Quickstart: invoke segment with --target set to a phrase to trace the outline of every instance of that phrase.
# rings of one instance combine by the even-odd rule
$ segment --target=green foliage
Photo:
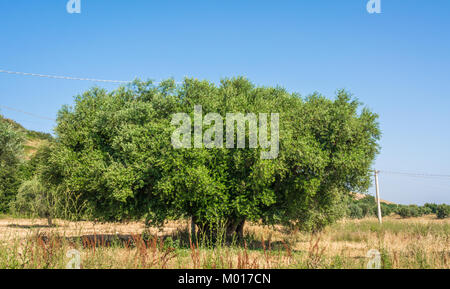
[[[28,157],[25,153],[25,149],[35,149],[35,147],[28,147],[23,144],[27,141],[44,140],[52,140],[52,135],[28,130],[14,121],[6,118],[0,115],[0,212],[4,213],[8,211],[12,201],[14,201],[20,185],[24,181],[29,180],[33,177],[35,169],[35,164],[33,160],[27,161]]]
[[[377,206],[374,196],[367,195],[363,198],[357,200],[353,198],[349,200],[347,213],[347,217],[359,219],[367,217],[377,217]],[[388,216],[395,212],[397,205],[391,204],[381,203],[381,208],[382,216]]]
[[[439,211],[439,207],[443,213],[441,214],[445,216],[445,211],[450,206],[443,204],[444,205],[430,204],[428,203],[423,206],[411,205],[401,205],[381,203],[381,208],[382,216],[388,216],[395,213],[404,218],[419,217],[424,215],[435,214],[437,215]],[[347,217],[359,219],[367,217],[377,217],[377,207],[376,202],[374,197],[368,195],[360,200],[350,199],[348,204]]]
[[[16,122],[10,119],[6,118],[4,118],[1,114],[0,116],[0,123],[3,123],[9,125],[14,130],[21,133],[28,139],[33,139],[46,140],[51,141],[53,138],[51,134],[35,131],[25,129],[23,126]]]
[[[394,213],[396,209],[396,205],[392,204],[381,203],[381,209],[382,213],[384,216],[388,216]]]
[[[424,208],[426,208],[430,211],[431,211],[432,214],[436,214],[437,212],[438,205],[433,203],[426,203],[425,205],[424,203]]]
[[[52,135],[48,133],[39,132],[37,131],[27,130],[26,133],[27,138],[30,139],[36,139],[43,140],[52,141],[53,139]]]
[[[424,206],[420,206],[419,209],[421,217],[423,215],[428,215],[433,213],[432,209],[428,207]]]
[[[210,82],[187,79],[178,88],[171,79],[155,86],[150,82],[135,82],[132,86],[109,92],[95,88],[76,98],[74,107],[65,107],[59,112],[57,129],[57,148],[52,153],[47,163],[47,181],[71,196],[76,204],[83,205],[81,217],[108,221],[145,218],[149,223],[160,224],[168,219],[192,216],[200,227],[208,228],[225,220],[228,227],[237,228],[246,220],[263,220],[267,223],[285,223],[307,230],[318,230],[341,217],[345,211],[345,199],[351,190],[365,191],[370,183],[370,168],[378,149],[377,142],[380,136],[376,115],[364,108],[345,91],[338,91],[335,101],[316,94],[303,99],[280,88],[256,87],[244,78],[224,79],[218,87]],[[174,149],[171,144],[171,135],[175,128],[170,123],[173,114],[183,112],[192,115],[194,105],[202,105],[204,114],[214,112],[224,116],[230,112],[280,113],[280,154],[275,160],[262,160],[260,156],[261,149]]]
[[[36,176],[33,179],[23,182],[20,187],[17,195],[15,199],[11,203],[11,211],[16,214],[25,215],[33,217],[47,218],[49,221],[49,225],[52,225],[51,219],[55,216],[55,199],[54,194],[46,188],[42,184]]]
[[[19,188],[18,193],[15,198],[10,204],[11,211],[16,214],[32,216],[33,217],[44,217],[48,219],[50,225],[52,225],[51,220],[56,216],[58,208],[58,195],[56,192],[55,187],[51,186],[45,179],[45,172],[44,168],[48,169],[47,163],[51,150],[51,144],[47,144],[39,147],[39,148],[35,155],[27,162],[26,167],[27,173],[23,173],[23,177],[31,175],[31,178],[24,178],[22,183]]]
[[[7,212],[9,202],[14,199],[14,197],[17,193],[18,188],[20,184],[19,172],[20,162],[21,164],[20,158],[22,150],[23,135],[14,129],[12,125],[7,122],[0,121],[0,212]]]
[[[437,207],[436,212],[437,218],[442,219],[448,218],[450,215],[450,205],[442,204],[438,206]]]
[[[413,216],[412,209],[407,206],[402,206],[398,209],[397,213],[403,218],[408,218]]]
[[[409,207],[412,217],[418,217],[422,216],[422,212],[419,207],[420,206],[414,205],[410,205]]]
[[[364,212],[360,205],[353,203],[352,202],[349,206],[349,209],[348,216],[355,219],[360,219],[365,217]]]
[[[420,207],[416,205],[409,205],[407,206],[403,205],[399,205],[397,211],[398,214],[403,218],[418,217],[422,216],[431,210],[427,209],[429,208]]]

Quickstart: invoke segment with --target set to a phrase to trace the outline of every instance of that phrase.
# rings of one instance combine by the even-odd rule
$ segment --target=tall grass
[[[266,227],[259,224],[251,224],[246,228],[244,240],[226,240],[221,233],[214,240],[198,235],[193,241],[187,227],[177,224],[171,232],[158,233],[142,230],[129,234],[112,233],[114,228],[107,232],[99,225],[91,224],[95,234],[86,234],[83,228],[65,232],[69,224],[59,222],[57,228],[32,230],[25,226],[0,228],[0,268],[50,269],[65,268],[71,259],[66,253],[74,249],[80,252],[80,268],[120,268],[141,269],[164,268],[235,269],[282,268],[365,268],[368,261],[366,255],[368,250],[375,249],[380,252],[382,268],[450,268],[449,262],[450,257],[449,222],[409,221],[388,219],[380,226],[375,219],[347,220],[329,227],[319,234],[310,234],[299,232],[289,232],[280,226]],[[26,235],[4,237],[5,231],[11,232],[20,230],[27,231]]]

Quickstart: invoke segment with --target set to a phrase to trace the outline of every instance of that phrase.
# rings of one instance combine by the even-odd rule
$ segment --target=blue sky
[[[450,175],[450,0],[418,1],[381,0],[382,14],[369,14],[366,10],[367,0],[274,1],[234,0],[147,1],[129,0],[81,0],[82,14],[68,14],[65,7],[67,0],[0,0],[0,69],[26,72],[106,79],[131,80],[136,77],[159,80],[170,77],[180,80],[187,76],[218,82],[221,78],[242,75],[259,85],[280,85],[291,91],[306,95],[317,91],[331,98],[340,87],[349,90],[367,106],[380,115],[380,122],[383,133],[381,153],[376,161],[375,167],[380,170],[434,173]],[[96,85],[110,89],[118,87],[113,84],[48,79],[0,74],[0,104],[54,119],[62,104],[72,104],[74,96]],[[380,191],[382,198],[401,203],[450,202],[450,178],[418,178],[382,173],[380,177]],[[0,107],[0,113],[19,122],[29,129],[51,132],[56,123]]]

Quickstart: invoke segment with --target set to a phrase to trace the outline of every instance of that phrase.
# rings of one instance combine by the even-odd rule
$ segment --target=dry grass
[[[77,249],[81,254],[81,268],[88,268],[292,268],[365,268],[368,261],[367,252],[374,248],[381,253],[382,268],[450,268],[450,220],[437,220],[432,216],[422,218],[402,219],[395,217],[385,218],[383,225],[379,225],[376,219],[344,220],[315,235],[299,232],[289,232],[281,226],[267,227],[256,224],[247,224],[245,231],[245,242],[239,244],[212,246],[200,241],[193,242],[187,233],[188,221],[169,222],[162,230],[152,229],[146,232],[143,223],[106,224],[87,222],[68,222],[56,220],[57,227],[50,228],[46,226],[46,220],[35,220],[6,218],[0,219],[0,268],[65,268],[70,259],[66,254],[70,249]]]

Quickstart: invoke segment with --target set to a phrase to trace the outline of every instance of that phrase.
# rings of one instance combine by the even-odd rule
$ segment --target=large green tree
[[[219,85],[187,78],[179,87],[170,79],[158,85],[137,81],[132,85],[109,93],[104,90],[95,88],[76,98],[74,107],[65,106],[58,114],[57,145],[47,163],[53,173],[46,179],[63,188],[62,191],[73,196],[79,206],[83,207],[83,217],[104,220],[117,220],[146,218],[150,223],[159,224],[170,218],[191,217],[204,231],[209,231],[214,224],[225,223],[228,234],[241,233],[245,220],[262,220],[267,223],[283,223],[309,230],[317,230],[344,215],[344,201],[350,191],[365,191],[370,184],[370,167],[378,151],[377,142],[380,136],[376,115],[363,107],[345,91],[339,91],[334,101],[317,94],[304,98],[280,88],[257,87],[244,78],[224,79]],[[174,113],[186,113],[193,117],[194,105],[202,105],[203,114],[217,113],[225,117],[227,113],[279,113],[279,152],[275,159],[261,159],[261,152],[266,149],[189,148],[177,149],[172,146],[171,139],[176,126],[170,124]]]

